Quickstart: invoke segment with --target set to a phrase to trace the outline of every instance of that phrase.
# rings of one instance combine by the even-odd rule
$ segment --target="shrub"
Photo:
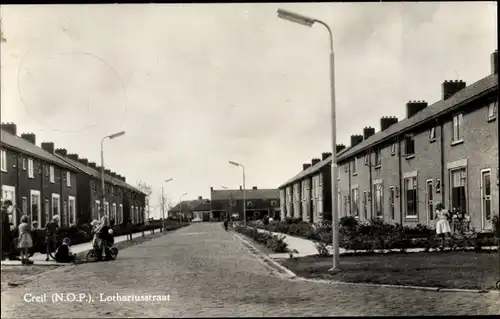
[[[333,233],[324,231],[319,233],[317,237],[318,237],[319,241],[315,241],[315,243],[314,243],[319,255],[322,256],[328,256],[329,252],[328,247],[329,243],[332,243],[332,234]]]
[[[235,231],[243,234],[257,242],[264,245],[271,250],[276,253],[280,253],[287,252],[287,248],[288,244],[285,241],[285,236],[280,236],[274,235],[269,232],[260,232],[255,228],[248,228],[238,225],[234,227]]]

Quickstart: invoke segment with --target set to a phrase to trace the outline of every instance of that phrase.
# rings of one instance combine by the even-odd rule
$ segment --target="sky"
[[[104,163],[107,168],[126,177],[128,183],[135,185],[140,179],[153,186],[151,215],[157,217],[163,180],[174,178],[164,185],[164,195],[175,205],[182,194],[189,193],[182,200],[210,197],[210,186],[236,188],[242,184],[242,169],[228,164],[228,160],[245,165],[246,187],[275,188],[302,170],[302,164],[332,149],[330,105],[329,42],[327,30],[318,24],[310,28],[277,18],[276,9],[283,8],[322,20],[331,27],[334,39],[337,143],[350,144],[350,135],[360,134],[366,125],[380,131],[380,118],[387,115],[405,119],[405,103],[411,100],[424,100],[431,104],[441,99],[441,83],[445,80],[462,80],[470,84],[490,74],[490,54],[497,49],[497,2],[418,2],[412,3],[334,3],[164,4],[54,5],[3,5],[0,9],[3,35],[7,41],[1,44],[1,121],[17,123],[19,133],[34,132],[38,143],[53,141],[56,146],[100,164],[100,139],[119,130],[127,133],[122,137],[104,142]]]

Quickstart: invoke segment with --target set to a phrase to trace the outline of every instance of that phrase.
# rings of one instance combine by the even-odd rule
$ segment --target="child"
[[[55,214],[52,218],[52,220],[47,223],[45,228],[46,234],[46,238],[45,242],[46,246],[46,261],[50,261],[49,260],[50,253],[53,247],[54,249],[57,241],[56,234],[58,232],[59,226],[59,216]]]
[[[23,215],[21,218],[21,223],[19,226],[19,239],[18,246],[21,250],[21,260],[23,265],[29,265],[34,263],[28,259],[29,254],[29,250],[33,245],[33,241],[30,232],[30,228],[28,224],[28,219],[29,219],[27,215]]]
[[[441,245],[440,249],[444,251],[445,242],[445,238],[446,234],[450,234],[451,233],[451,229],[449,224],[448,219],[449,212],[445,209],[443,204],[439,202],[436,206],[436,215],[437,219],[436,226],[436,231],[437,235],[441,237]]]
[[[63,244],[59,246],[55,255],[56,262],[63,263],[65,263],[74,262],[76,258],[75,254],[72,253],[70,249],[71,242],[69,238],[68,239],[67,237],[63,239]]]
[[[90,225],[91,225],[92,229],[93,237],[93,247],[96,247],[96,245],[100,245],[100,243],[99,239],[97,235],[98,235],[96,230],[99,225],[99,221],[95,220],[93,220]]]

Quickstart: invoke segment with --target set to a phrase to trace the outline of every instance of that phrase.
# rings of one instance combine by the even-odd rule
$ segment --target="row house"
[[[68,154],[67,149],[54,149],[54,143],[46,143],[48,152],[52,152],[56,156],[79,171],[77,178],[77,182],[79,187],[79,201],[78,210],[80,223],[88,223],[95,219],[99,219],[99,211],[102,207],[107,215],[114,220],[116,224],[123,224],[127,219],[131,220],[132,224],[144,223],[145,194],[134,187],[126,183],[126,178],[105,168],[104,181],[104,203],[102,203],[102,190],[101,167],[97,166],[95,162],[90,162],[85,158],[79,158],[79,154]]]
[[[2,200],[11,200],[15,208],[10,218],[13,225],[18,225],[22,214],[27,214],[33,221],[37,221],[42,228],[54,215],[60,215],[60,226],[69,226],[78,222],[77,209],[79,201],[78,195],[77,169],[63,161],[53,154],[45,150],[43,142],[41,147],[36,146],[36,136],[32,133],[27,133],[17,136],[17,126],[13,123],[1,123],[1,178]]]
[[[178,204],[168,210],[168,216],[172,218],[181,218],[186,219],[199,218],[203,220],[208,220],[219,219],[220,217],[215,218],[210,212],[210,199],[205,199],[201,196],[198,196],[198,198],[194,200],[188,200],[179,202]]]
[[[497,68],[498,52],[492,53],[492,71],[490,75],[468,86],[462,81],[445,81],[442,85],[442,99],[430,106],[424,101],[411,101],[406,104],[406,119],[399,121],[393,117],[383,117],[380,121],[380,132],[375,133],[373,128],[365,128],[362,135],[351,135],[351,147],[338,157],[339,177],[339,193],[342,198],[340,212],[341,216],[351,215],[363,220],[378,218],[388,222],[410,225],[423,224],[431,226],[435,224],[435,204],[440,201],[451,211],[457,210],[469,215],[472,229],[488,231],[492,228],[492,217],[498,213],[499,202],[498,181],[498,72]]]
[[[211,186],[211,213],[214,218],[221,218],[229,215],[233,216],[238,215],[242,220],[245,209],[248,220],[259,219],[267,215],[273,218],[279,218],[281,214],[280,205],[280,195],[278,189],[258,189],[256,185],[249,189],[243,190],[241,186],[239,189],[215,189]]]
[[[284,217],[291,218],[300,219],[307,222],[314,223],[320,222],[323,218],[323,213],[332,213],[332,204],[331,169],[332,153],[324,152],[321,158],[313,158],[310,163],[303,164],[302,171],[279,187],[281,203],[281,210]],[[341,144],[336,146],[337,157],[345,151],[345,146]]]

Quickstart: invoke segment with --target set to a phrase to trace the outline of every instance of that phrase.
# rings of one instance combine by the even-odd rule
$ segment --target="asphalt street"
[[[104,317],[193,317],[246,316],[316,316],[341,315],[345,316],[376,315],[467,315],[500,314],[500,294],[449,293],[376,287],[368,287],[293,281],[276,276],[252,255],[231,233],[224,231],[220,224],[195,224],[150,241],[121,251],[116,261],[80,265],[48,272],[24,286],[14,287],[2,292],[1,309],[1,318]],[[52,296],[73,296],[69,292],[86,297],[79,301],[52,301]],[[123,298],[149,298],[158,300],[118,301],[116,294]],[[26,301],[33,296],[46,296],[47,300]]]

